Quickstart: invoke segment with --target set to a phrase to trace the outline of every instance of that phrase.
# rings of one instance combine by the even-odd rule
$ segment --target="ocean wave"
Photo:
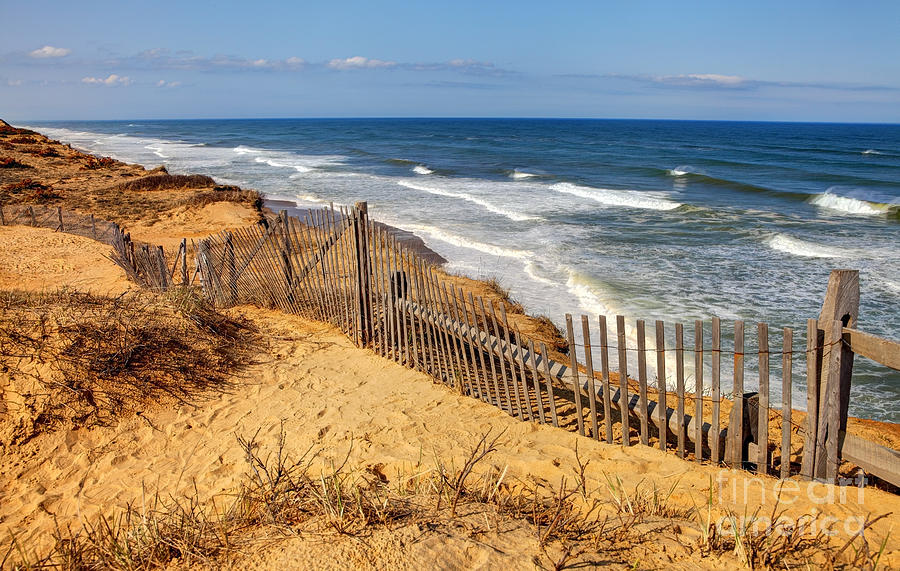
[[[417,174],[424,175],[428,175],[433,174],[434,171],[430,169],[423,165],[415,165],[411,170]]]
[[[274,159],[263,157],[257,157],[253,160],[258,163],[266,164],[276,168],[291,168],[295,170],[299,173],[305,173],[309,172],[313,169],[308,166],[300,164],[293,164],[286,162],[280,162]]]
[[[682,204],[659,196],[653,193],[629,190],[606,189],[576,185],[571,183],[557,183],[549,187],[554,190],[561,193],[569,194],[594,201],[609,206],[614,206],[665,211],[673,210],[682,206]]]
[[[548,285],[558,285],[557,283],[538,274],[537,270],[539,266],[537,263],[532,260],[530,260],[525,263],[524,267],[524,271],[529,277],[535,281]]]
[[[264,152],[262,149],[258,149],[241,145],[240,145],[232,149],[234,152],[240,154],[258,154]]]
[[[852,215],[871,216],[879,216],[884,215],[890,212],[891,206],[879,203],[875,203],[860,199],[838,195],[828,192],[811,197],[809,202],[817,206],[830,210]]]
[[[153,152],[153,154],[163,159],[171,158],[162,152],[162,146],[158,145],[154,145],[146,145],[144,148]]]
[[[537,217],[501,208],[485,200],[467,193],[456,192],[403,180],[400,180],[396,183],[404,187],[429,193],[430,194],[463,200],[479,205],[489,211],[506,217],[514,221],[524,221],[537,219]]]
[[[479,242],[432,226],[424,225],[403,225],[403,229],[411,231],[417,234],[423,234],[443,242],[459,247],[478,251],[488,255],[523,260],[529,258],[532,254],[531,252],[507,248],[490,244]]]
[[[516,170],[512,170],[508,176],[513,179],[518,180],[532,178],[538,176],[537,174]]]
[[[883,153],[874,149],[868,149],[864,151],[860,154],[867,155],[881,155],[885,153]]]
[[[694,167],[690,165],[679,165],[674,168],[667,171],[667,175],[678,177],[685,176],[691,174],[707,176],[705,174]]]
[[[851,254],[838,249],[806,241],[784,234],[778,233],[767,238],[765,242],[768,246],[774,250],[797,256],[817,258],[829,258],[850,257]]]

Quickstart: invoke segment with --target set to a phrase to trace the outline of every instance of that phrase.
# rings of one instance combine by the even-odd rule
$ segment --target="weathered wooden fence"
[[[370,223],[365,202],[353,208],[312,210],[302,220],[282,214],[251,228],[220,234],[198,242],[197,265],[206,295],[218,305],[254,303],[337,325],[359,345],[423,372],[461,392],[498,407],[521,420],[550,424],[611,443],[655,445],[696,461],[710,461],[784,477],[799,473],[808,478],[835,481],[844,460],[896,485],[900,485],[900,452],[846,433],[850,378],[855,353],[897,369],[899,344],[854,330],[859,306],[858,274],[852,270],[833,272],[821,315],[808,323],[806,348],[795,349],[793,330],[780,330],[781,348],[770,348],[768,325],[756,325],[756,352],[745,352],[745,322],[696,321],[691,329],[675,323],[674,347],[666,347],[667,323],[655,322],[652,347],[648,347],[646,322],[635,321],[636,342],[630,347],[624,316],[600,317],[596,323],[581,315],[578,345],[572,316],[567,315],[568,356],[550,353],[543,343],[536,344],[511,325],[504,306],[466,293],[434,267],[396,241],[387,227]],[[794,411],[792,400],[794,357],[805,359],[807,372],[807,414]],[[758,376],[758,391],[745,392],[744,374],[751,365]],[[770,379],[770,361],[781,357],[781,379]],[[770,399],[772,382],[781,384],[780,411]],[[666,385],[666,370],[674,355],[674,389]],[[732,360],[729,379],[723,378],[723,359]],[[655,360],[656,378],[648,376],[648,360]],[[637,373],[628,370],[628,362],[637,362]],[[693,371],[692,379],[685,374],[685,362]]]
[[[793,329],[780,330],[781,347],[770,347],[768,325],[757,323],[755,351],[745,351],[745,322],[696,321],[692,327],[655,321],[649,345],[646,322],[638,319],[629,331],[623,316],[580,317],[580,324],[566,315],[567,354],[551,353],[546,346],[523,336],[508,318],[505,306],[466,293],[436,268],[399,242],[387,227],[369,222],[365,202],[353,208],[312,210],[302,220],[282,214],[248,228],[219,234],[191,245],[196,258],[189,273],[187,242],[183,239],[171,265],[161,247],[135,243],[118,224],[51,207],[17,206],[0,208],[0,223],[50,228],[95,239],[113,246],[112,258],[141,286],[160,291],[201,281],[207,297],[219,306],[252,303],[331,323],[345,331],[357,344],[425,373],[467,395],[493,405],[522,420],[550,424],[610,443],[654,445],[688,459],[726,464],[784,478],[798,473],[808,478],[835,481],[845,461],[900,487],[900,452],[847,433],[847,414],[853,363],[856,354],[900,370],[900,344],[856,330],[859,305],[858,272],[846,270],[833,271],[819,318],[808,320],[805,347],[795,348]],[[794,358],[806,362],[806,414],[792,410]],[[756,374],[758,391],[745,392],[744,376],[749,367]],[[780,378],[770,379],[770,364],[780,359]],[[674,331],[674,343],[667,346],[667,331]],[[780,391],[780,405],[769,398]]]
[[[165,291],[177,284],[186,284],[190,282],[187,269],[188,250],[186,240],[182,240],[171,267],[162,247],[139,243],[132,240],[129,234],[116,223],[96,218],[91,214],[85,214],[63,210],[59,207],[24,205],[0,207],[0,224],[5,225],[15,224],[52,229],[56,231],[87,237],[104,243],[114,247],[111,259],[121,267],[131,279],[143,287],[157,291]]]

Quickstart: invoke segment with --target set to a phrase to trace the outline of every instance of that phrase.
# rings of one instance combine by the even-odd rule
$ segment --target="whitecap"
[[[403,225],[403,229],[411,231],[418,234],[423,234],[443,242],[462,248],[470,249],[494,256],[518,259],[528,259],[532,254],[531,252],[502,247],[473,240],[432,226],[424,225]]]
[[[517,170],[513,170],[509,175],[510,178],[518,180],[532,178],[538,175],[531,173]]]
[[[433,174],[434,171],[430,169],[423,165],[417,165],[412,168],[412,171],[418,174],[423,175],[428,175]]]
[[[297,164],[292,164],[288,162],[281,162],[271,158],[265,157],[257,157],[253,160],[258,163],[262,163],[277,168],[291,168],[295,170],[299,173],[305,173],[309,172],[313,169],[305,165]]]
[[[841,212],[847,214],[869,216],[875,216],[884,215],[887,211],[887,207],[859,199],[842,196],[827,192],[812,197],[809,202],[815,205],[829,210]]]
[[[577,185],[569,183],[556,183],[549,188],[561,193],[569,194],[590,200],[609,206],[614,206],[665,211],[673,210],[679,208],[682,204],[659,196],[659,193],[653,193],[638,191],[597,188]]]
[[[882,155],[883,153],[874,149],[868,149],[864,151],[861,153],[864,155]]]
[[[396,183],[404,187],[429,193],[430,194],[468,201],[483,207],[487,210],[496,214],[502,215],[514,221],[523,221],[536,219],[537,217],[501,208],[485,200],[467,193],[455,192],[443,189],[433,186],[429,186],[404,180],[400,180]]]
[[[850,254],[845,253],[838,249],[803,240],[784,234],[778,233],[767,238],[765,242],[772,249],[797,256],[817,258],[830,258],[849,257]]]

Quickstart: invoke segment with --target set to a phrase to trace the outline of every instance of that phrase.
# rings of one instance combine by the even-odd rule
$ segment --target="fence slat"
[[[532,379],[537,403],[537,407],[540,424],[546,424],[543,400],[539,382],[540,376],[538,372],[536,360],[535,348],[533,340],[529,340],[529,344],[530,362],[532,374]]]
[[[619,407],[621,414],[623,444],[630,447],[629,401],[627,371],[627,359],[626,344],[625,321],[624,316],[616,315],[617,331],[618,359],[620,392],[619,393]]]
[[[599,315],[601,354],[601,367],[604,417],[605,439],[608,444],[613,444],[613,439],[611,409],[611,402],[610,373],[608,349],[608,333],[606,315]]]
[[[683,325],[677,322],[675,326],[676,342],[676,391],[677,453],[680,458],[685,458],[686,452],[685,411],[684,361],[684,352]]]
[[[506,403],[506,412],[512,416],[514,412],[507,381],[506,366],[506,359],[501,351],[500,360],[503,396]],[[500,329],[498,327],[496,313],[493,302],[489,299],[488,303],[491,313],[492,326],[496,336],[498,344],[502,344]]]
[[[757,443],[758,447],[757,474],[768,474],[768,420],[769,398],[769,345],[767,324],[759,322],[758,327],[759,384],[759,393],[757,427]]]
[[[736,320],[734,326],[734,362],[732,399],[733,405],[731,418],[735,420],[729,424],[728,433],[730,444],[731,457],[729,461],[732,466],[740,468],[743,462],[743,445],[744,433],[743,414],[744,400],[743,396],[744,390],[743,386],[744,366],[744,321]]]
[[[711,377],[712,421],[710,437],[711,459],[714,463],[718,463],[722,461],[721,438],[720,409],[721,393],[720,385],[721,357],[721,331],[720,320],[717,316],[712,319],[711,331],[712,341],[711,354],[712,352]]]
[[[792,424],[791,420],[792,412],[792,363],[793,331],[789,328],[783,328],[782,370],[782,432],[780,478],[784,479],[790,477],[790,468],[791,440]]]
[[[565,315],[566,326],[572,375],[572,387],[575,405],[575,413],[579,434],[585,436],[583,413],[581,398],[581,388],[578,373],[578,367],[576,346],[574,338],[574,333],[571,313]]]
[[[541,354],[544,365],[548,395],[552,420],[554,427],[559,427],[559,425],[552,379],[549,356],[546,345],[542,342],[541,345]]]
[[[600,438],[598,424],[597,408],[596,401],[596,393],[593,364],[592,359],[592,349],[589,322],[587,316],[581,315],[583,339],[585,354],[585,363],[587,378],[587,386],[591,419],[592,438],[599,440]]]
[[[806,353],[807,375],[807,412],[804,443],[801,470],[801,474],[808,479],[812,479],[816,454],[819,404],[818,381],[819,362],[821,358],[821,346],[817,321],[810,318],[807,322],[807,344]]]
[[[703,394],[704,390],[703,381],[703,322],[700,320],[695,320],[695,333],[694,337],[695,343],[695,390],[694,397],[695,401],[694,450],[695,461],[700,463],[703,459],[703,446],[702,448],[703,434],[702,428],[703,422]]]
[[[656,410],[659,428],[659,448],[665,452],[668,438],[667,404],[665,342],[664,323],[658,320],[655,323],[657,362],[657,380],[658,400]]]
[[[649,445],[649,425],[648,402],[648,385],[646,359],[646,339],[645,324],[644,320],[636,320],[637,347],[638,367],[639,397],[639,408],[638,415],[640,418],[640,442],[644,445]]]

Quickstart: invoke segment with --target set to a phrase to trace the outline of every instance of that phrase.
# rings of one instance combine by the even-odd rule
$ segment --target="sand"
[[[247,468],[236,435],[251,436],[258,431],[261,449],[273,449],[282,421],[288,437],[287,450],[297,457],[311,447],[321,450],[323,465],[348,459],[348,465],[360,469],[378,464],[389,480],[433,468],[437,461],[461,463],[463,454],[484,431],[505,432],[489,464],[508,469],[510,479],[558,484],[563,477],[573,480],[576,442],[583,460],[588,460],[588,489],[607,500],[606,510],[613,511],[604,474],[617,475],[628,490],[639,485],[667,490],[675,484],[672,504],[683,506],[703,505],[710,482],[723,482],[722,505],[752,512],[758,505],[770,511],[778,481],[773,478],[756,479],[749,473],[694,465],[649,447],[608,446],[552,427],[520,422],[493,407],[462,396],[424,376],[358,348],[332,327],[248,306],[233,310],[255,322],[270,343],[234,390],[199,403],[166,410],[149,410],[113,426],[42,435],[0,460],[0,535],[16,532],[24,543],[36,549],[47,545],[54,521],[74,527],[114,508],[147,501],[155,495],[178,497],[195,490],[205,499],[231,491]],[[788,508],[787,515],[799,516],[818,510],[841,518],[900,509],[900,497],[875,490],[865,490],[862,500],[853,489],[844,503],[818,505],[804,494]],[[524,566],[521,554],[533,551],[533,533],[522,533],[522,545],[503,545],[514,539],[507,535],[493,548],[457,538],[448,569],[481,561]],[[263,549],[247,556],[264,568],[277,568],[299,554],[334,562],[328,550],[318,550],[301,537],[277,548]],[[868,535],[874,542],[885,535],[896,520],[886,519]],[[427,556],[428,546],[416,544],[405,563]],[[888,560],[900,562],[899,542],[893,540]],[[827,486],[817,486],[814,498],[826,494]]]
[[[47,229],[22,226],[1,226],[0,234],[0,289],[21,289],[29,291],[49,291],[67,287],[102,295],[116,295],[138,287],[127,279],[124,271],[109,259],[113,248],[84,237],[51,231]]]

